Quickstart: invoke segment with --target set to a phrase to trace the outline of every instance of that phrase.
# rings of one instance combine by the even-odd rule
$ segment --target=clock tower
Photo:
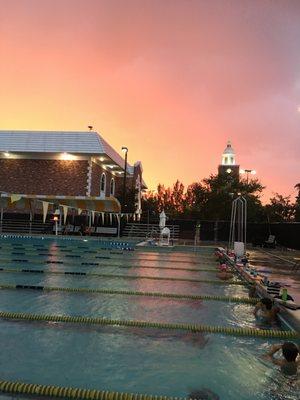
[[[222,155],[222,161],[218,168],[218,174],[220,175],[224,175],[231,176],[237,178],[239,178],[239,165],[236,164],[235,155],[234,149],[232,148],[230,140],[229,142],[228,140],[227,145]]]

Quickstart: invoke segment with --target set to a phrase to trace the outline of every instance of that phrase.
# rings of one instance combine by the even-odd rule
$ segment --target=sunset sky
[[[293,187],[300,179],[300,0],[94,0],[0,0],[0,129],[84,130],[91,124],[118,150],[124,145],[129,148],[129,162],[141,160],[144,167],[144,177],[149,187],[154,189],[159,182],[170,185],[178,178],[187,185],[217,171],[227,139],[231,139],[240,167],[256,169],[260,180],[267,186],[266,198],[276,192],[295,195]]]

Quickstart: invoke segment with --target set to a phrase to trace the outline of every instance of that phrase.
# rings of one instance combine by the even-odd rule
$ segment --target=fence
[[[270,234],[275,235],[277,243],[287,248],[300,249],[300,222],[284,223],[254,223],[248,222],[247,227],[247,240],[249,243],[260,244],[266,240]],[[194,240],[195,234],[195,228],[198,221],[201,224],[200,233],[200,241],[228,242],[230,227],[230,221],[213,221],[190,219],[168,219],[167,224],[179,226],[179,239]],[[28,214],[26,215],[18,213],[5,214],[3,221],[3,225],[7,224],[9,219],[12,225],[17,226],[26,220],[26,229],[29,229],[30,223]],[[39,228],[42,230],[43,225],[45,228],[45,234],[47,230],[52,231],[49,219],[47,219],[46,227],[42,223],[42,215],[36,215],[32,224],[32,230]],[[67,222],[78,225],[87,223],[87,216],[77,216],[73,219],[70,215]],[[149,221],[150,224],[159,224],[158,218],[151,218]],[[97,219],[94,224],[102,226],[101,220]],[[122,221],[122,231],[126,223]],[[112,226],[116,226],[115,220]],[[14,219],[15,223],[12,222]]]

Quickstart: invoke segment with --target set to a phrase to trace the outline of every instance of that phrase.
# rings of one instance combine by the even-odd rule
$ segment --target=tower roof
[[[227,146],[224,151],[223,154],[235,154],[235,152],[231,145],[231,141],[228,140],[227,145]]]

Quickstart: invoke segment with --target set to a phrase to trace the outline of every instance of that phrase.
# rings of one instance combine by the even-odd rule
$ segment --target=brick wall
[[[99,196],[100,194],[100,184],[101,176],[103,172],[106,174],[106,187],[105,196],[109,197],[110,195],[110,183],[112,178],[114,178],[116,183],[117,182],[116,177],[113,176],[110,171],[106,170],[103,169],[100,165],[93,162],[92,165],[91,186],[91,196]],[[117,187],[116,185],[116,189],[117,191]]]
[[[0,159],[0,190],[13,193],[34,194],[63,195],[86,195],[88,165],[88,161],[82,160],[73,161],[65,160],[17,159]]]
[[[123,177],[115,177],[116,186],[115,187],[115,197],[116,197],[121,201],[123,193]],[[128,179],[127,180],[128,182]]]

